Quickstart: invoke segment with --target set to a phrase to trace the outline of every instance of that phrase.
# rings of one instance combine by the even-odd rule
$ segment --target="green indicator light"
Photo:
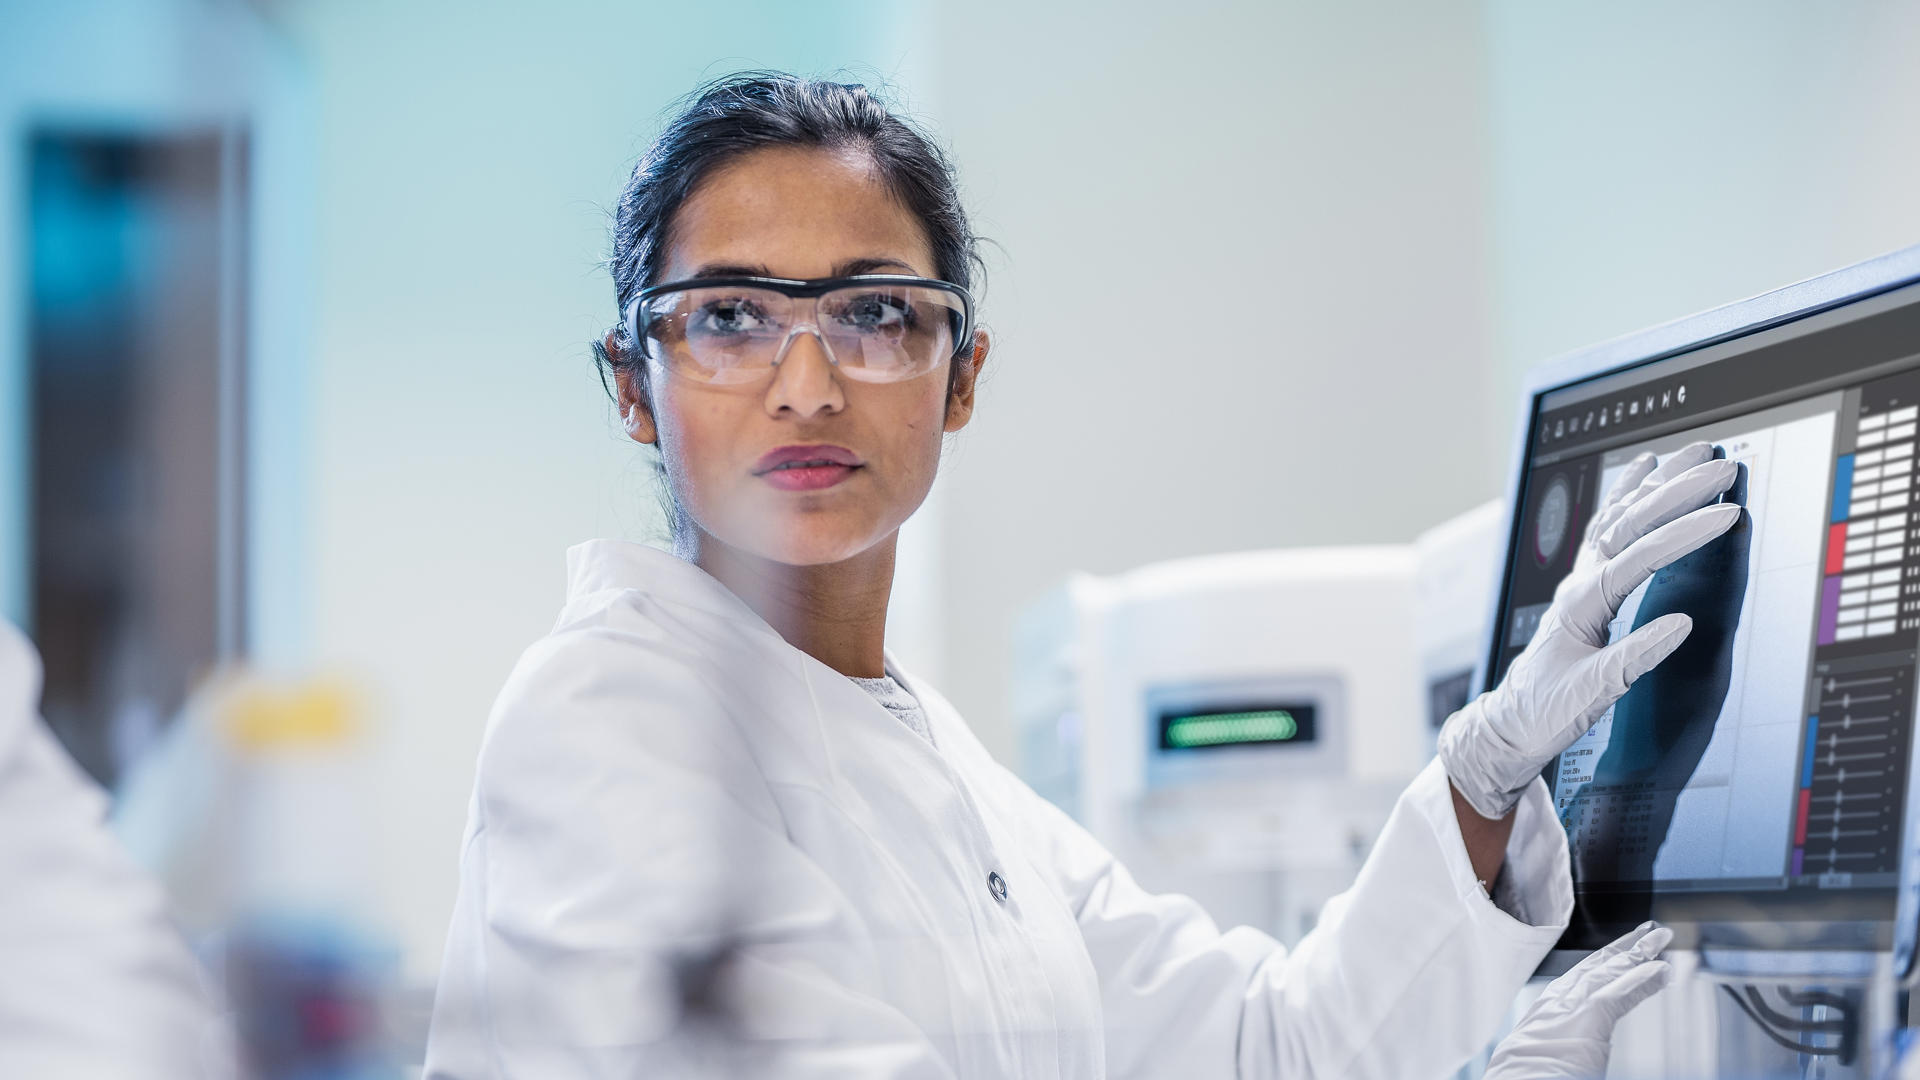
[[[1212,714],[1175,718],[1169,722],[1165,732],[1165,744],[1171,748],[1189,748],[1231,744],[1286,741],[1294,738],[1298,732],[1298,723],[1288,710],[1261,710],[1244,712]]]

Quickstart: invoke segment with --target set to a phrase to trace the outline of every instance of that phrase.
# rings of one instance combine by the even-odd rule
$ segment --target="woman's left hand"
[[[1689,445],[1657,465],[1651,453],[1635,458],[1591,520],[1572,570],[1561,583],[1535,634],[1499,685],[1450,717],[1439,737],[1439,755],[1455,788],[1480,816],[1497,820],[1511,813],[1525,790],[1542,769],[1587,730],[1641,676],[1678,648],[1691,628],[1689,616],[1677,612],[1654,620],[1609,646],[1608,627],[1624,600],[1655,572],[1721,535],[1738,520],[1743,508],[1735,504],[1710,505],[1736,480],[1738,464],[1714,457],[1713,448],[1705,442]]]
[[[1665,986],[1671,977],[1670,964],[1657,958],[1672,938],[1671,930],[1646,923],[1591,955],[1547,986],[1508,1036],[1497,1045],[1483,1080],[1600,1080],[1607,1071],[1614,1027],[1627,1012]]]

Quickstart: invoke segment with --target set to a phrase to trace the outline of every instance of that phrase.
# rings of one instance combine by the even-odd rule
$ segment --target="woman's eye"
[[[756,305],[745,301],[717,301],[706,304],[697,312],[690,328],[696,332],[715,334],[731,334],[750,333],[764,326],[766,322],[763,314]]]
[[[839,313],[839,321],[862,330],[876,330],[909,326],[913,320],[913,314],[910,304],[903,299],[884,296],[869,296],[855,299],[847,303]]]

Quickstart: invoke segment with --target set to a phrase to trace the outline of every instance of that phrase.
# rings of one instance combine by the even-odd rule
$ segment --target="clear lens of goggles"
[[[955,352],[957,334],[966,317],[962,300],[951,292],[922,286],[873,283],[834,289],[817,297],[797,298],[772,289],[733,286],[691,287],[651,297],[639,314],[648,352],[678,373],[710,383],[741,383],[763,378],[805,334],[814,333],[842,374],[860,381],[878,382],[908,379],[932,370]]]

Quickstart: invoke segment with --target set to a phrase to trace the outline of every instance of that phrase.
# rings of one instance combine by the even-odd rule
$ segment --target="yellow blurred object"
[[[302,744],[329,744],[343,742],[356,735],[359,729],[357,700],[345,685],[335,682],[314,682],[287,687],[275,687],[256,684],[239,688],[223,710],[222,725],[236,747],[253,750]]]

